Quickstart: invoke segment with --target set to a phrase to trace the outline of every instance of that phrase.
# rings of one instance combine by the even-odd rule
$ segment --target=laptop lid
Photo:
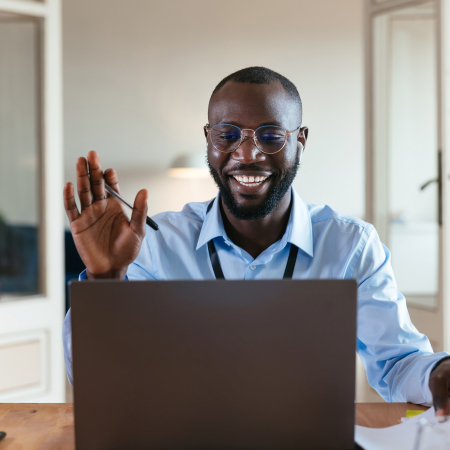
[[[351,280],[176,281],[76,281],[71,284],[72,330],[76,449],[316,449],[354,449],[355,350],[356,346],[356,282]]]

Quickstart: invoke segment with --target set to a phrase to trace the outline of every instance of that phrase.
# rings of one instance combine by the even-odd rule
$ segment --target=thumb
[[[442,416],[449,415],[449,400],[447,395],[447,398],[442,402],[438,403],[438,404],[437,408],[435,405],[435,416]]]
[[[148,207],[147,206],[148,192],[146,189],[142,189],[137,194],[134,202],[133,209],[131,217],[130,226],[135,233],[142,237],[145,237],[146,221]]]

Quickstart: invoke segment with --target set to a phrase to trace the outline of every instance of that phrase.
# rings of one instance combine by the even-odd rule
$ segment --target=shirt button
[[[256,268],[256,266],[255,265],[251,265],[250,268],[251,270],[255,270]]]

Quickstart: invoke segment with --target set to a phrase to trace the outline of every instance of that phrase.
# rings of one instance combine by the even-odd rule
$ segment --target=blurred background
[[[65,181],[75,181],[75,159],[94,149],[100,154],[103,168],[116,168],[123,196],[131,201],[141,188],[149,189],[149,214],[181,209],[186,202],[211,200],[217,190],[204,165],[205,147],[203,127],[207,122],[207,105],[212,91],[222,78],[243,67],[262,65],[283,74],[297,86],[303,101],[303,123],[310,131],[302,166],[293,185],[304,199],[375,223],[383,242],[391,248],[399,289],[406,295],[414,324],[429,335],[436,352],[446,348],[446,281],[445,184],[440,176],[445,169],[445,130],[444,85],[447,12],[443,0],[281,0],[276,3],[266,0],[43,0],[0,0],[0,361],[0,401],[49,402],[71,401],[72,392],[65,379],[60,330],[67,307],[66,283],[84,268],[74,247],[63,210],[62,187]],[[357,401],[381,401],[379,396],[367,383],[363,367],[357,358]]]

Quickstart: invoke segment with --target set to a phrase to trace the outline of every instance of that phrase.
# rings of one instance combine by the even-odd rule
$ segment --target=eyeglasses
[[[290,132],[280,127],[269,125],[260,127],[255,130],[249,129],[241,129],[235,125],[227,124],[218,124],[210,129],[208,123],[204,128],[208,134],[214,148],[221,152],[227,153],[231,153],[237,150],[244,141],[250,137],[242,132],[249,131],[253,132],[253,138],[255,145],[261,153],[270,154],[274,154],[282,150],[285,146],[287,141],[287,137],[300,129],[300,126]]]

